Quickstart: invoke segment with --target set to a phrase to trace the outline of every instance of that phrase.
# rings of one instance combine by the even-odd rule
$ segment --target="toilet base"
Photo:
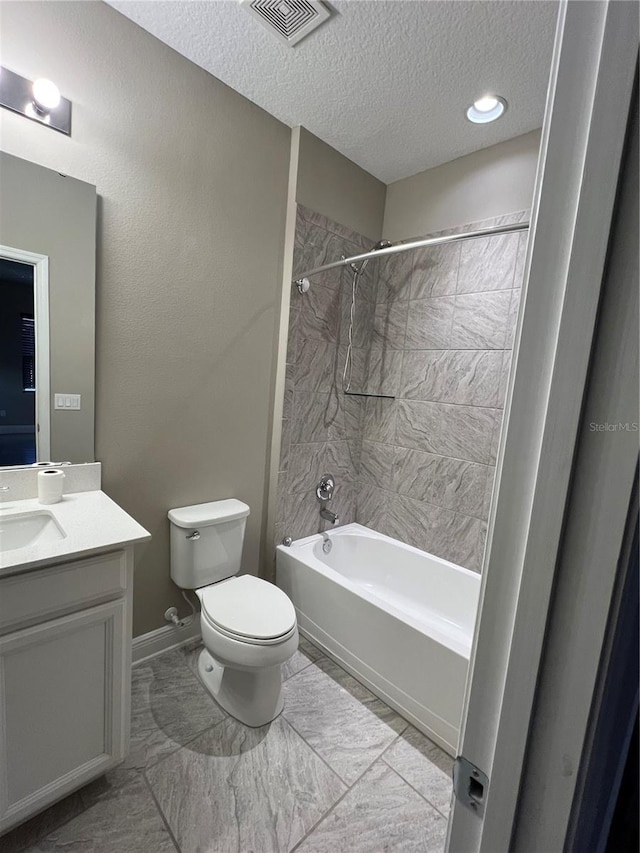
[[[249,727],[260,727],[272,721],[281,713],[283,706],[281,664],[252,670],[246,669],[240,670],[223,666],[212,657],[205,647],[200,653],[198,659],[198,671],[201,681],[217,703],[233,717]]]

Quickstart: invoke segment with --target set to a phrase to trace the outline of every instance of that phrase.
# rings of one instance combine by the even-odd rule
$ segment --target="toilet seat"
[[[294,606],[284,592],[274,585],[251,575],[242,575],[199,589],[198,593],[202,603],[202,615],[215,631],[239,642],[260,645],[270,645],[285,642],[296,630],[296,616]]]

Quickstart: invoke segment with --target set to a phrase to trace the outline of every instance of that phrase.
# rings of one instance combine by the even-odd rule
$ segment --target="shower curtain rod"
[[[372,258],[376,258],[424,247],[448,244],[453,242],[503,234],[525,230],[529,228],[529,222],[522,222],[492,227],[440,237],[427,238],[406,243],[398,243],[391,246],[371,251],[320,266],[309,271],[293,280],[301,294],[309,289],[309,277],[314,276],[322,272]]]

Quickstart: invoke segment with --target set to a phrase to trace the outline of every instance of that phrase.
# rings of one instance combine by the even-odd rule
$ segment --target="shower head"
[[[382,249],[390,247],[393,244],[389,241],[383,239],[376,242],[370,251],[378,251]],[[350,265],[353,271],[358,274],[361,274],[368,263],[369,259],[367,258],[361,262],[359,268],[353,261]]]
[[[308,275],[312,275],[327,268],[344,264],[349,266],[355,275],[356,281],[358,277],[364,270],[370,258],[366,258],[358,265],[355,261],[351,261],[343,256],[341,262],[337,262],[312,271]],[[310,283],[309,278],[306,277],[293,280],[300,294],[306,293],[310,287]],[[374,252],[391,247],[394,243],[383,239],[376,242],[369,251]]]

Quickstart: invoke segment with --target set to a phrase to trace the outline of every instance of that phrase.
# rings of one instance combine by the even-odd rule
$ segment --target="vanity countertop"
[[[152,538],[148,532],[101,490],[65,494],[60,502],[50,505],[43,505],[36,499],[19,500],[0,504],[0,524],[4,518],[22,513],[42,512],[51,513],[66,535],[55,541],[35,542],[27,546],[3,551],[0,535],[0,577],[35,568],[47,563],[76,559],[107,549],[141,542]]]

